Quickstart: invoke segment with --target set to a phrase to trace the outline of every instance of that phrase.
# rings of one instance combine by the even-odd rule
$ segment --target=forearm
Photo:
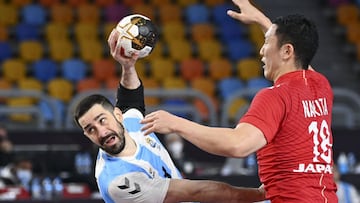
[[[127,68],[122,67],[122,74],[120,80],[120,84],[124,87],[128,89],[135,89],[139,87],[141,83],[136,71],[135,67]]]
[[[172,123],[172,131],[178,134],[187,140],[201,149],[209,153],[229,157],[244,157],[251,153],[251,145],[248,143],[246,143],[246,137],[244,134],[237,130],[230,128],[210,127],[198,124],[194,122],[178,117],[177,116],[177,121]]]
[[[195,201],[211,203],[213,202],[220,203],[218,202],[230,203],[234,202],[235,203],[260,201],[265,199],[265,194],[264,190],[257,188],[252,188],[238,187],[232,186],[226,183],[214,181],[204,180],[181,180],[180,179],[181,183],[175,182],[172,180],[169,188],[165,202],[184,201]]]

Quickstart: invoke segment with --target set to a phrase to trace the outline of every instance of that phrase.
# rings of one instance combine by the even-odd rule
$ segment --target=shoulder
[[[128,110],[123,114],[125,120],[125,118],[132,118],[143,119],[143,115],[139,110],[135,108],[132,108]]]

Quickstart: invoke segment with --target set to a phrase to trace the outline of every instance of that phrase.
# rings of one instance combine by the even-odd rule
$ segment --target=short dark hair
[[[91,108],[96,104],[100,104],[103,108],[108,110],[109,112],[113,112],[114,108],[114,106],[110,101],[109,99],[102,95],[96,94],[94,94],[86,97],[80,101],[78,105],[76,107],[74,113],[74,119],[78,126],[81,127],[79,123],[79,118],[82,116]]]
[[[298,14],[292,14],[294,15],[282,16],[277,18],[272,22],[278,26],[275,33],[278,39],[279,47],[287,43],[293,44],[295,55],[295,63],[301,67],[306,70],[314,56],[318,48],[319,42],[319,38],[316,26],[313,22],[306,18],[302,15]]]

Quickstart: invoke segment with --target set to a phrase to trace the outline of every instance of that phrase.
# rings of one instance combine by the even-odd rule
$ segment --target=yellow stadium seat
[[[96,24],[99,23],[100,19],[100,10],[95,4],[85,3],[80,5],[79,5],[77,9],[77,14],[78,20],[79,22],[92,23]]]
[[[249,80],[249,79],[261,76],[261,62],[256,58],[246,58],[238,61],[236,65],[237,75],[239,78],[245,81]]]
[[[159,17],[160,23],[178,22],[182,22],[182,7],[176,4],[164,4],[166,5],[159,6]]]
[[[136,66],[136,71],[138,75],[139,78],[141,79],[147,77],[147,63],[143,60],[138,60],[136,63],[135,68]]]
[[[96,39],[94,40],[88,40],[90,41],[85,40],[80,42],[79,45],[79,54],[80,58],[86,62],[90,62],[101,59],[103,57],[104,53],[103,47],[103,43],[102,43]]]
[[[156,16],[156,11],[155,7],[151,4],[137,4],[131,7],[132,11],[132,13],[137,13],[145,16],[153,20],[155,20]]]
[[[19,52],[20,57],[26,62],[33,62],[38,60],[42,58],[44,54],[44,50],[43,46],[41,42],[32,40],[27,40],[29,41],[24,41],[20,42],[19,49],[20,49]]]
[[[183,78],[176,76],[172,77],[167,77],[162,80],[161,86],[165,89],[183,89],[187,87],[187,83],[186,82]]]
[[[198,51],[198,55],[202,60],[209,61],[214,59],[219,58],[222,56],[223,50],[221,43],[215,39],[210,39],[208,40],[200,41],[197,43]]]
[[[211,79],[215,80],[213,81],[218,81],[222,79],[230,77],[232,74],[232,64],[228,59],[224,58],[216,58],[209,61],[208,62],[208,73]]]
[[[7,106],[12,107],[29,107],[34,105],[34,102],[32,98],[28,97],[17,97],[13,98],[8,98],[7,101]],[[32,116],[30,114],[22,113],[13,113],[9,115],[9,119],[16,122],[29,122],[32,120]]]
[[[54,40],[49,42],[49,52],[51,59],[53,59],[55,61],[60,62],[73,57],[74,56],[74,52],[73,43],[69,40]]]
[[[348,24],[346,30],[346,35],[347,41],[351,43],[356,44],[359,42],[360,42],[360,20],[351,24]]]
[[[74,88],[72,83],[69,81],[65,79],[61,78],[56,78],[51,80],[50,80],[47,85],[47,91],[50,96],[61,101],[65,103],[68,103],[72,98],[74,92]]]
[[[150,61],[149,62],[150,70],[149,68],[150,76],[153,78],[159,81],[161,81],[168,77],[170,77],[174,76],[175,72],[175,64],[173,60],[169,58],[163,58],[157,58]]]
[[[2,78],[0,78],[0,90],[7,90],[11,89],[13,85],[9,81]],[[0,97],[0,104],[2,104],[6,103],[7,99],[7,97]]]
[[[171,0],[149,0],[149,3],[155,6],[162,6],[168,4],[172,3],[171,2]]]
[[[238,98],[236,99],[231,103],[227,113],[228,113],[229,117],[232,120],[237,119],[239,118],[236,118],[237,115],[239,111],[243,108],[247,108],[249,104],[249,103],[246,99],[242,98]]]
[[[43,86],[42,82],[32,77],[27,77],[18,81],[18,88],[22,90],[34,90],[42,92],[44,87]]]
[[[117,23],[115,22],[106,22],[104,24],[103,22],[102,34],[103,36],[103,40],[107,42],[109,36],[113,29],[116,27]]]
[[[212,23],[198,23],[196,24],[191,25],[191,37],[193,41],[198,42],[203,41],[214,40],[215,38],[215,31]]]
[[[260,50],[264,43],[264,34],[260,27],[258,25],[254,24],[250,24],[249,26],[248,24],[249,35],[249,39],[253,42],[255,46],[257,51],[256,53],[258,54]]]
[[[341,25],[345,26],[349,24],[353,23],[359,20],[359,9],[356,4],[349,3],[347,4],[343,4],[339,5],[336,9],[336,16],[337,22]]]
[[[184,8],[188,6],[193,4],[198,3],[199,0],[177,0],[176,3],[180,5],[180,6]]]
[[[151,77],[146,77],[141,79],[143,84],[146,89],[155,89],[160,88],[160,83],[155,79]],[[154,106],[159,104],[160,103],[160,99],[157,97],[145,96],[145,105],[148,106]]]
[[[60,40],[64,40],[69,39],[69,27],[64,24],[60,23],[50,22],[45,25],[45,34],[44,32],[47,41]]]
[[[27,73],[26,66],[25,62],[23,60],[19,59],[11,58],[13,59],[8,59],[3,62],[2,67],[3,78],[8,81],[11,82],[16,82],[26,77]]]
[[[89,1],[87,0],[66,0],[63,2],[70,6],[76,8],[87,3]]]
[[[169,54],[170,57],[176,61],[180,61],[192,57],[192,47],[189,41],[188,41],[184,39],[173,39],[172,41],[168,42]]]
[[[53,4],[50,8],[50,21],[60,23],[62,23],[66,25],[70,25],[70,24],[74,23],[75,19],[74,18],[74,11],[72,7],[71,6],[64,3],[59,3],[61,4]]]
[[[165,53],[164,48],[165,46],[163,41],[161,40],[159,40],[156,44],[154,48],[150,54],[150,55],[143,59],[146,61],[150,61],[154,59],[164,57]]]
[[[161,35],[165,42],[169,42],[180,39],[185,39],[186,35],[186,29],[183,23],[181,22],[167,22],[169,23],[164,23],[161,28],[162,28],[162,32]]]
[[[18,22],[19,15],[18,14],[18,8],[11,4],[0,4],[0,14],[1,12],[0,19],[0,25],[8,26],[12,26],[17,24]]]
[[[96,40],[98,37],[99,36],[98,27],[97,25],[92,23],[79,22],[74,25],[74,34],[77,41],[77,42],[81,43],[81,41],[87,41]]]
[[[18,81],[17,83],[17,87],[21,90],[33,90],[41,92],[43,91],[43,86],[41,82],[34,78],[30,77],[28,78],[24,78]],[[33,97],[15,97],[11,98],[7,98],[7,105],[13,107],[26,107],[35,105],[39,101],[35,98]],[[10,114],[9,117],[12,121],[25,122],[31,121],[32,117],[31,115],[24,113],[13,113],[15,114]]]
[[[190,81],[190,86],[191,88],[199,91],[210,97],[211,97],[215,96],[216,90],[216,82],[210,78],[208,77],[199,77],[201,78],[197,78]]]

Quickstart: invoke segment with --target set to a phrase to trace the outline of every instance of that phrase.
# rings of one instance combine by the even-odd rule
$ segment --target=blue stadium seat
[[[43,7],[39,4],[27,4],[29,5],[24,6],[21,11],[21,15],[23,20],[22,22],[32,25],[39,26],[45,25],[45,24],[47,21],[46,16],[47,18],[47,13],[44,7]]]
[[[68,80],[76,83],[77,82],[80,80],[84,79],[86,76],[88,68],[84,61],[81,60],[76,58],[72,58],[74,59],[69,59],[62,62],[61,67],[61,71],[62,77]]]
[[[206,5],[197,3],[199,4],[193,4],[187,7],[184,12],[186,21],[191,25],[201,23],[209,23],[210,21],[210,15],[211,13]]]
[[[0,62],[1,62],[6,59],[10,58],[12,55],[12,49],[11,45],[7,42],[0,42]]]
[[[232,4],[228,3],[222,3],[224,4],[219,4],[213,7],[212,12],[213,19],[216,24],[220,25],[231,22],[237,22],[237,21],[233,19],[229,16],[227,14],[227,10],[232,9],[232,10],[236,10]]]
[[[245,36],[246,32],[246,27],[241,24],[237,22],[228,22],[230,23],[225,23],[218,26],[218,32],[220,40],[225,43],[231,42],[235,40],[239,40],[241,37]]]
[[[268,80],[263,77],[255,77],[257,78],[252,78],[247,81],[247,87],[250,88],[264,88],[272,86],[272,83]]]
[[[217,88],[220,95],[222,99],[226,99],[233,94],[233,93],[246,87],[243,81],[242,82],[239,78],[233,77],[228,77],[230,78],[225,78],[220,80],[217,85]]]
[[[33,73],[34,77],[41,81],[46,83],[47,82],[52,79],[56,77],[58,72],[58,66],[56,62],[50,59],[42,59],[33,63],[32,68]]]
[[[17,40],[21,41],[26,40],[38,40],[40,36],[40,29],[36,26],[26,23],[19,23],[15,28],[15,35],[17,39]]]
[[[235,61],[237,61],[244,58],[251,57],[254,51],[254,47],[250,41],[248,40],[239,38],[239,39],[231,41],[228,41],[226,44],[226,48],[227,56],[228,54],[230,60]]]

